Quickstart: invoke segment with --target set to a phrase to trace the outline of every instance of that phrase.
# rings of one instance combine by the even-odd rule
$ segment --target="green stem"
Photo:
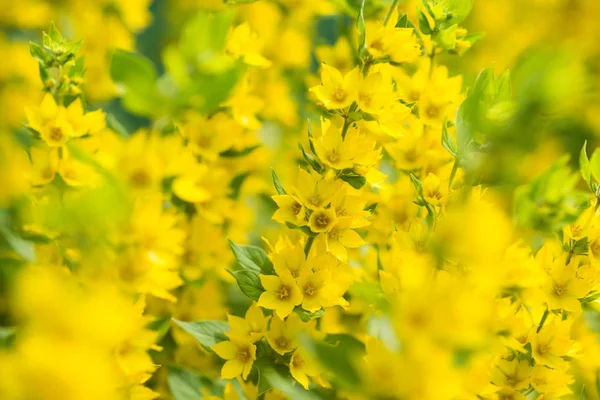
[[[394,10],[395,9],[397,8],[399,1],[400,0],[394,0],[387,13],[385,17],[383,23],[385,27],[389,21]]]
[[[454,161],[453,165],[449,179],[448,189],[451,190],[452,184],[455,177],[456,173],[458,169],[458,164],[456,159],[454,159]]]
[[[423,51],[425,56],[429,57],[429,54],[426,47],[425,42],[420,32],[414,24],[409,18],[407,21],[410,26],[412,27],[414,32],[420,41],[421,42]]]
[[[351,124],[351,121],[349,117],[349,114],[357,110],[357,104],[353,103],[348,112],[344,117],[344,124],[342,130],[342,140],[344,140],[346,136],[348,130]]]
[[[537,328],[536,333],[539,333],[543,326],[549,314],[549,311],[547,307]]]
[[[304,248],[305,257],[308,257],[308,255],[314,242],[315,236],[310,235],[309,237],[308,235],[307,241]]]
[[[574,244],[571,244],[570,246],[570,250],[569,250],[567,258],[565,262],[565,266],[569,265],[569,264],[571,261],[572,257],[574,254],[574,247],[573,249]]]
[[[429,79],[431,79],[434,69],[435,53],[435,49],[433,46],[430,54],[429,55],[430,60]]]

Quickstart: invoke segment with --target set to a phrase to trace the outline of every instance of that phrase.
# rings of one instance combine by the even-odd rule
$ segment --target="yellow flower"
[[[516,390],[526,389],[529,385],[529,377],[530,369],[528,360],[519,360],[516,358],[511,361],[503,359],[499,360],[492,371],[492,382],[499,387]]]
[[[287,319],[283,320],[277,316],[274,316],[270,325],[269,330],[266,334],[266,338],[270,346],[278,353],[282,355],[291,351],[297,347],[296,339],[298,334],[302,328],[302,322],[297,314],[293,313]]]
[[[430,204],[434,206],[440,206],[445,202],[447,195],[447,185],[444,185],[436,175],[429,173],[423,181],[422,185],[423,191],[423,196],[425,200]]]
[[[348,129],[345,139],[341,136],[341,128],[334,126],[328,119],[321,119],[321,126],[322,135],[312,140],[316,154],[323,163],[330,167],[338,170],[347,169],[355,169],[359,166],[371,166],[377,163],[380,158],[380,149],[375,141],[355,128]]]
[[[367,200],[362,195],[350,194],[347,192],[350,190],[345,188],[337,191],[332,198],[331,206],[335,211],[336,217],[345,217],[353,219],[352,227],[360,227],[368,225],[371,222],[366,219],[372,214],[365,210]]]
[[[207,186],[207,176],[212,173],[207,165],[197,165],[193,172],[192,170],[186,174],[179,177],[174,180],[172,185],[173,191],[177,196],[183,200],[193,203],[201,203],[209,201],[213,195]]]
[[[276,268],[277,276],[271,275],[259,275],[261,283],[265,290],[261,295],[258,301],[258,305],[264,308],[273,310],[280,318],[284,318],[292,312],[295,306],[299,305],[302,301],[302,294],[296,283],[296,282],[289,269]]]
[[[327,270],[321,270],[314,272],[305,269],[300,275],[297,280],[298,285],[303,295],[302,308],[310,312],[315,312],[322,308],[331,307],[335,305],[341,305],[345,306],[349,303],[342,298],[334,287],[331,277],[331,272]]]
[[[358,87],[360,83],[361,77],[358,68],[355,68],[343,76],[338,70],[326,64],[321,64],[321,77],[322,85],[313,87],[310,89],[326,109],[342,109],[350,106],[357,98]]]
[[[261,127],[261,122],[258,120],[257,115],[264,107],[264,99],[251,93],[251,86],[250,75],[247,75],[237,84],[230,96],[222,105],[230,108],[234,120],[242,126],[249,129],[257,129]]]
[[[249,23],[244,22],[233,29],[228,38],[226,48],[227,53],[236,58],[243,58],[244,62],[250,65],[266,68],[271,65],[271,61],[270,61],[260,54],[260,44],[258,36],[251,28]]]
[[[386,26],[380,21],[367,21],[366,26],[366,44],[368,52],[375,58],[381,58],[389,56],[392,61],[399,63],[411,63],[415,61],[420,54],[420,46],[414,34],[412,28],[397,28],[392,25]],[[395,21],[393,17],[389,19]]]
[[[331,208],[327,209],[318,209],[313,211],[309,219],[308,225],[312,232],[318,233],[322,232],[326,232],[332,229],[335,224],[337,220],[336,212]]]
[[[46,94],[43,99],[39,109],[34,114],[31,110],[27,110],[28,126],[37,131],[48,146],[55,147],[63,146],[72,136],[73,130],[66,117],[66,110],[61,106],[59,107],[51,94]]]
[[[48,184],[53,181],[57,173],[60,161],[57,148],[43,148],[35,146],[30,148],[30,153],[32,164],[31,173],[29,177],[30,183],[35,186]]]
[[[577,313],[581,311],[581,304],[578,299],[583,298],[589,292],[590,288],[589,283],[578,277],[575,262],[571,262],[570,264],[565,266],[560,258],[551,268],[544,284],[543,289],[546,295],[546,301],[550,310],[557,310],[562,309],[568,311]]]
[[[211,349],[220,357],[227,360],[223,366],[221,372],[221,379],[232,379],[241,375],[243,379],[246,379],[252,368],[253,363],[256,359],[256,346],[249,340],[232,339],[229,341],[223,341],[212,346]]]
[[[326,250],[343,262],[347,262],[347,248],[357,248],[365,244],[364,240],[360,236],[357,232],[353,230],[353,218],[343,217],[338,219],[334,226],[329,229],[328,231],[320,234],[317,239],[324,243]]]
[[[313,172],[309,172],[299,167],[298,182],[294,188],[293,192],[300,200],[305,207],[311,210],[315,210],[326,206],[330,203],[332,195],[339,189],[341,185],[340,181],[331,179],[328,177],[323,177]]]
[[[304,251],[304,241],[299,241],[293,245],[288,241],[285,246],[282,246],[270,254],[275,270],[280,271],[289,270],[292,276],[296,278],[307,268]]]
[[[290,360],[289,366],[291,375],[307,390],[309,389],[308,384],[309,386],[308,376],[312,377],[317,376],[320,372],[317,364],[302,347],[298,347],[294,352]]]
[[[227,316],[230,327],[230,331],[226,334],[230,338],[245,340],[250,339],[251,342],[255,342],[259,340],[264,336],[267,327],[268,317],[265,317],[260,307],[255,304],[249,307],[244,318],[237,317],[232,315]]]
[[[93,134],[98,132],[105,128],[105,115],[102,110],[98,110],[91,112],[85,113],[80,99],[76,98],[66,109],[66,117],[72,128],[72,137],[80,137],[89,134]]]
[[[272,219],[283,224],[290,223],[299,226],[306,225],[306,210],[297,197],[293,195],[274,195],[272,198],[278,206],[278,210],[273,214]]]
[[[381,114],[384,108],[396,101],[396,98],[391,88],[390,82],[385,81],[381,72],[375,72],[370,74],[364,79],[360,83],[358,91],[357,100],[358,107],[364,112],[375,115]]]
[[[333,46],[320,45],[316,47],[315,52],[317,57],[320,62],[331,66],[341,72],[346,72],[352,69],[354,65],[354,54],[353,50],[345,37],[341,36]]]
[[[547,395],[551,398],[555,396],[558,398],[572,393],[568,386],[574,382],[573,377],[569,375],[564,371],[550,368],[537,364],[536,363],[531,372],[531,386],[539,393],[543,393]]]
[[[409,123],[412,109],[399,102],[395,102],[386,106],[377,117],[377,122],[384,133],[394,138],[402,137],[408,134],[409,130]]]
[[[243,133],[240,125],[235,121],[224,113],[218,113],[210,118],[193,114],[187,116],[186,121],[180,128],[182,135],[188,139],[188,146],[194,154],[201,156],[211,161],[216,160],[221,152],[225,151],[232,147],[236,141],[239,141]]]
[[[531,334],[529,340],[531,344],[533,357],[536,363],[558,369],[565,369],[568,364],[563,357],[575,354],[577,350],[576,343],[570,338],[571,321],[553,320],[555,321],[546,321],[539,333],[534,330]]]

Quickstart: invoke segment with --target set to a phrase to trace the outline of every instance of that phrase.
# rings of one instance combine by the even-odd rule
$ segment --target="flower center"
[[[299,214],[302,208],[302,206],[300,203],[296,202],[295,202],[290,206],[289,210],[291,213],[291,214],[295,216]]]
[[[428,196],[432,198],[436,198],[434,199],[439,200],[442,198],[442,195],[440,191],[436,190],[433,190],[428,192]]]
[[[405,159],[410,162],[413,162],[417,160],[418,156],[417,152],[413,149],[411,149],[406,152],[405,153]]]
[[[53,177],[54,175],[54,171],[52,168],[48,167],[42,171],[42,178],[47,179],[49,179]]]
[[[61,128],[59,127],[52,127],[50,130],[50,139],[54,141],[60,141],[63,137],[63,132]]]
[[[550,346],[546,344],[542,345],[539,345],[537,349],[539,354],[544,355],[548,353],[550,349]]]
[[[295,354],[294,355],[292,362],[292,363],[294,367],[299,369],[303,367],[305,363],[305,362],[299,355]]]
[[[327,227],[329,225],[330,221],[329,216],[326,214],[322,213],[318,215],[315,220],[318,228],[323,229]]]
[[[339,237],[339,231],[336,229],[332,229],[328,234],[329,239],[336,241]]]
[[[196,141],[196,145],[200,148],[206,149],[211,147],[212,143],[212,138],[208,136],[200,136]]]
[[[281,349],[285,349],[288,348],[289,344],[289,341],[284,337],[280,337],[275,340],[275,342],[276,346]]]
[[[134,171],[130,176],[129,180],[131,185],[134,187],[138,188],[142,188],[148,186],[150,182],[150,178],[147,172],[141,169]]]
[[[285,285],[281,285],[276,293],[278,299],[280,300],[284,300],[288,298],[290,294],[289,295],[290,290],[289,286]]]
[[[246,348],[242,348],[244,349],[239,349],[236,356],[238,360],[242,362],[246,362],[249,358],[250,360],[250,353],[248,349]]]
[[[427,107],[426,112],[427,116],[432,119],[438,118],[440,115],[440,108],[436,106],[431,104]]]
[[[328,155],[327,158],[331,163],[335,163],[339,161],[340,159],[340,154],[337,150],[333,149]]]
[[[367,93],[362,93],[362,91],[359,95],[359,98],[364,105],[370,106],[372,99],[372,95]]]
[[[555,283],[554,290],[555,294],[560,297],[567,294],[567,289],[564,285],[556,284]]]
[[[345,91],[343,89],[337,88],[332,92],[332,96],[335,100],[340,102],[346,99],[347,95]]]
[[[377,50],[381,51],[383,48],[383,43],[381,39],[377,39],[373,41],[372,41],[370,45],[370,47],[376,50]]]
[[[315,193],[311,195],[309,199],[310,203],[314,205],[318,205],[321,201],[321,198],[319,194],[317,193]]]
[[[304,286],[304,294],[309,297],[313,297],[317,292],[317,288],[314,284],[310,283],[308,283],[308,284]]]

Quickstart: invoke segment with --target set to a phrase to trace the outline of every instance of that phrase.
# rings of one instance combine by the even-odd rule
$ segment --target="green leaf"
[[[157,342],[166,335],[170,327],[171,321],[172,319],[170,315],[166,315],[166,316],[156,319],[150,322],[147,326],[147,328],[156,331],[158,334],[156,341]]]
[[[230,183],[231,192],[229,196],[231,198],[235,200],[239,199],[242,186],[246,179],[246,178],[250,176],[251,174],[250,172],[246,172],[238,175],[233,178]]]
[[[357,19],[356,24],[357,29],[359,34],[358,37],[358,53],[360,56],[365,49],[366,37],[366,28],[365,23],[364,12],[365,0],[362,0]]]
[[[266,252],[257,246],[247,245],[237,245],[229,239],[229,244],[240,267],[243,270],[270,275],[276,274],[275,273],[273,265]]]
[[[271,169],[272,173],[272,177],[275,189],[279,195],[283,195],[287,193],[281,184],[279,179],[274,169],[272,167]]]
[[[182,57],[203,73],[211,74],[216,76],[231,67],[231,58],[225,56],[224,51],[227,38],[233,19],[233,9],[226,9],[217,13],[199,12],[188,21],[183,28],[178,45],[178,50]]]
[[[590,171],[596,182],[600,182],[600,151],[597,147],[597,149],[595,149],[590,160]]]
[[[225,336],[225,332],[228,332],[230,328],[227,322],[221,321],[208,321],[186,322],[173,319],[173,321],[183,329],[194,337],[202,346],[208,350],[217,343],[224,341],[229,339]]]
[[[212,74],[197,74],[193,75],[190,83],[187,87],[183,88],[176,98],[176,108],[183,109],[192,107],[201,112],[210,114],[217,110],[227,98],[243,72],[245,67],[240,63],[216,75]]]
[[[387,316],[381,315],[382,316],[374,315],[367,320],[367,334],[372,337],[379,339],[389,350],[396,351],[400,349],[400,345],[391,321]]]
[[[469,42],[470,46],[466,48],[462,48],[457,51],[457,53],[461,56],[462,56],[477,44],[481,39],[485,37],[485,33],[469,33],[460,40],[464,41]]]
[[[443,49],[450,50],[455,48],[457,40],[456,35],[456,31],[458,27],[457,25],[453,25],[445,29],[441,30],[434,33],[433,38],[437,45]]]
[[[16,329],[13,327],[0,327],[0,348],[5,348],[11,346],[14,341],[16,337]]]
[[[150,61],[141,55],[123,50],[119,49],[114,52],[111,60],[110,69],[110,74],[112,79],[123,94],[123,103],[126,108],[133,113],[146,116],[155,116],[161,114],[162,102],[156,86],[157,80],[156,70]]]
[[[242,157],[248,155],[261,146],[260,144],[257,144],[252,146],[239,150],[230,149],[220,153],[219,156],[225,158],[231,158]]]
[[[369,205],[367,205],[364,209],[364,211],[368,211],[369,213],[373,213],[376,209],[378,205],[378,203],[373,203]]]
[[[264,290],[259,277],[259,274],[253,271],[240,270],[238,271],[228,271],[236,280],[240,289],[246,296],[255,301],[259,299]]]
[[[446,123],[443,124],[442,139],[442,144],[445,149],[455,158],[459,157],[458,156],[458,150],[455,143],[453,139],[450,135],[448,131]]]
[[[308,321],[322,317],[324,314],[324,310],[322,309],[312,313],[306,310],[304,310],[301,306],[297,306],[294,308],[294,312],[300,317],[303,322],[308,322]]]
[[[129,137],[129,133],[125,127],[120,123],[114,115],[109,113],[108,115],[107,113],[106,121],[107,125],[110,129],[114,131],[124,138],[128,138]]]
[[[30,262],[35,262],[36,258],[34,247],[32,243],[25,240],[20,237],[11,230],[7,224],[7,220],[3,218],[4,222],[0,220],[0,232],[4,238],[11,248],[13,250],[24,260]]]
[[[167,378],[170,390],[176,400],[197,400],[202,398],[202,385],[200,376],[189,370],[177,367],[168,367],[168,378]]]
[[[43,48],[37,44],[30,41],[29,46],[31,56],[39,62],[39,63],[44,64],[49,60],[49,56],[44,48]]]
[[[344,174],[340,176],[342,180],[350,184],[353,188],[357,189],[361,189],[364,185],[366,183],[366,179],[364,176],[355,174]]]
[[[323,168],[317,159],[316,159],[311,155],[305,152],[302,145],[298,142],[298,147],[301,151],[304,159],[310,166],[310,167],[318,173],[321,173],[323,170]]]
[[[406,13],[402,15],[401,15],[398,20],[395,26],[397,28],[407,28],[410,26],[409,23],[407,14]]]
[[[421,181],[417,178],[411,173],[412,174],[409,174],[411,181],[413,184],[419,196],[423,197],[423,190]]]
[[[301,387],[292,377],[289,372],[288,368],[281,365],[276,365],[266,361],[264,362],[255,364],[259,372],[259,376],[258,391],[260,395],[272,388],[277,389],[290,398],[296,400],[316,400],[320,398],[317,395],[310,392]]]
[[[452,25],[461,23],[469,14],[472,8],[472,0],[424,0],[424,5],[431,7],[430,9],[440,10],[442,15],[436,18],[441,24],[442,29]]]
[[[364,345],[352,336],[343,334],[337,335],[328,335],[324,342],[316,341],[306,337],[303,338],[303,344],[307,351],[311,353],[323,368],[332,373],[333,379],[343,386],[348,387],[357,387],[360,383],[360,374],[358,370],[355,366],[356,360],[360,359],[364,354]]]
[[[572,250],[575,255],[585,254],[587,252],[589,245],[588,241],[588,237],[583,237],[575,242],[572,247]]]
[[[53,22],[51,22],[48,32],[48,36],[55,42],[61,42],[63,39],[62,35],[60,33]]]
[[[423,34],[430,35],[433,31],[430,25],[426,15],[423,11],[419,11],[418,15],[419,25],[419,29]]]
[[[582,177],[587,184],[591,187],[591,165],[587,155],[586,145],[587,147],[587,141],[585,141],[580,153],[579,160],[580,172]]]
[[[313,142],[313,137],[312,128],[310,120],[311,119],[307,119],[308,133],[309,143],[309,147],[313,154],[317,154],[316,153]]]

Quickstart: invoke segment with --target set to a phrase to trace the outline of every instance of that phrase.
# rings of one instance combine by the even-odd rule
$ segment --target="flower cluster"
[[[0,72],[0,399],[227,399],[352,399],[453,400],[598,399],[600,376],[600,150],[588,153],[588,143],[596,145],[593,100],[598,93],[598,45],[566,32],[559,52],[528,45],[545,39],[543,26],[512,49],[499,48],[500,64],[516,65],[514,73],[487,68],[474,75],[512,21],[485,21],[485,14],[503,7],[464,0],[354,1],[276,0],[218,0],[155,2],[144,0],[77,2],[9,1],[1,12],[0,52],[14,61]],[[559,2],[522,8],[531,17],[531,8],[550,15],[580,15],[600,10],[586,2]],[[40,42],[22,43],[37,28],[47,26]],[[490,45],[479,30],[490,26]],[[596,25],[586,20],[580,25],[592,33]],[[501,0],[509,12],[516,0]]]

